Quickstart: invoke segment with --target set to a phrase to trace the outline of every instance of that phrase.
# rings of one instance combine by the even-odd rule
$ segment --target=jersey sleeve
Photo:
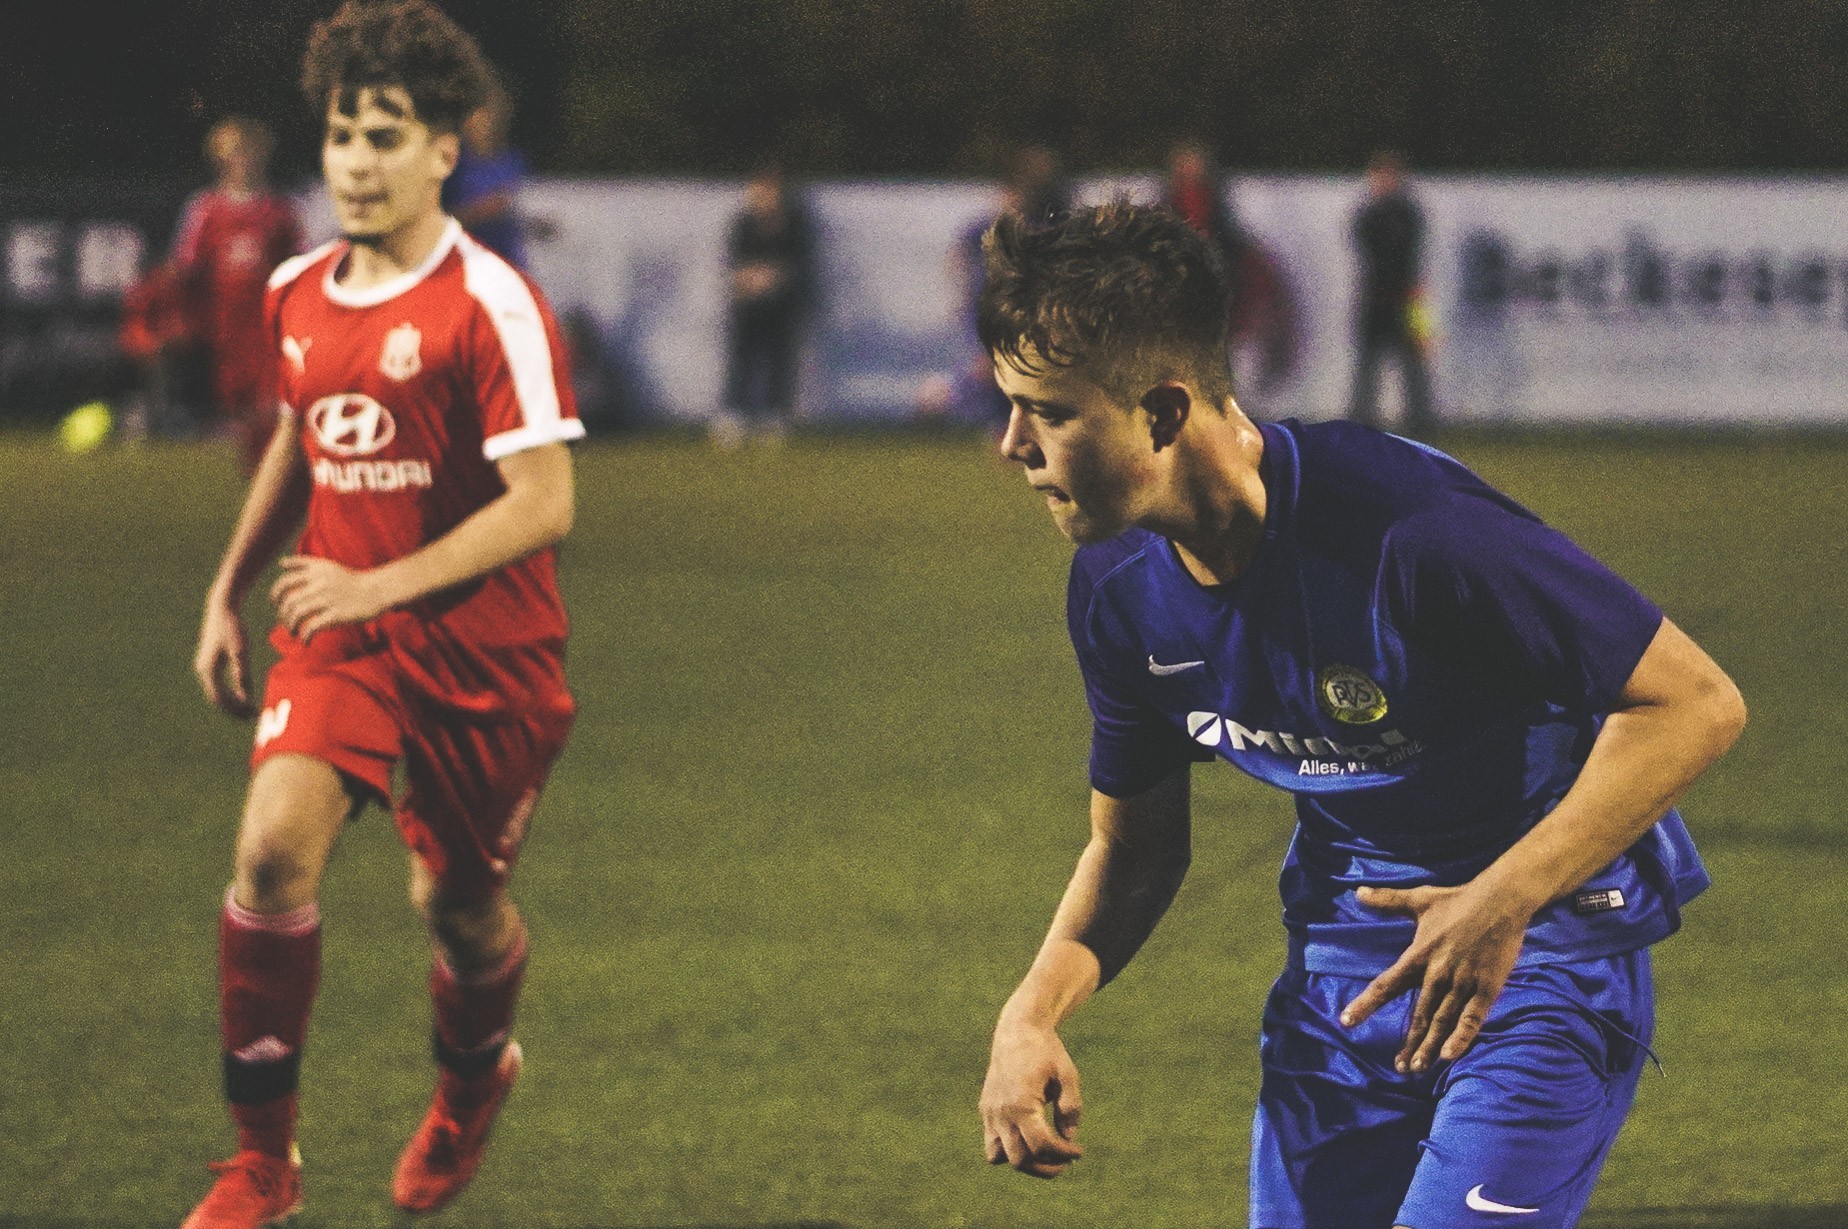
[[[282,301],[288,287],[271,284],[266,288],[263,303],[264,335],[268,354],[275,364],[278,411],[285,416],[294,416],[298,413],[296,384],[299,374],[299,360],[302,356],[298,347],[292,355],[288,352],[282,322]]]
[[[1519,508],[1485,498],[1460,496],[1403,522],[1392,535],[1385,562],[1395,603],[1394,621],[1405,635],[1438,655],[1455,660],[1481,682],[1578,710],[1609,712],[1664,619],[1659,607],[1565,536]]]
[[[584,437],[569,381],[569,365],[558,326],[544,300],[518,272],[492,255],[476,254],[469,259],[466,276],[477,307],[468,337],[470,374],[482,415],[483,453],[492,462],[530,448]]]
[[[1081,559],[1075,559],[1068,588],[1067,616],[1069,632],[1080,667],[1093,723],[1089,768],[1090,785],[1099,792],[1117,799],[1140,795],[1191,762],[1210,760],[1213,754],[1189,738],[1139,696],[1119,666],[1112,665],[1108,629],[1095,610],[1093,583]]]

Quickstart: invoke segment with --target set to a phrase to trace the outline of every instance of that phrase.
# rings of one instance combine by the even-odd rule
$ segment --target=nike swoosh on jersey
[[[1151,654],[1148,660],[1148,668],[1151,674],[1159,676],[1167,676],[1202,667],[1206,664],[1203,660],[1166,664],[1158,663]]]
[[[1486,1198],[1482,1194],[1484,1184],[1479,1184],[1466,1193],[1466,1204],[1470,1209],[1485,1212],[1520,1215],[1537,1213],[1540,1209],[1517,1207],[1500,1203]]]

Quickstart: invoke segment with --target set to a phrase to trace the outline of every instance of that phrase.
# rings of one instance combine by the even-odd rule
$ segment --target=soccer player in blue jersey
[[[999,1016],[980,1108],[988,1160],[1049,1178],[1078,1158],[1079,1076],[1056,1028],[1131,958],[1167,909],[1189,864],[1189,764],[1217,756],[1295,796],[1298,824],[1280,877],[1289,955],[1264,1011],[1250,1178],[1253,1229],[1435,1229],[1574,1225],[1629,1106],[1649,1049],[1653,1010],[1648,947],[1679,927],[1680,908],[1709,882],[1673,803],[1742,731],[1744,703],[1726,675],[1649,601],[1555,530],[1439,451],[1350,423],[1253,425],[1234,403],[1226,362],[1224,282],[1206,248],[1176,216],[1116,203],[1040,226],[1003,217],[988,238],[979,330],[1013,409],[1002,446],[1076,544],[1067,614],[1093,717],[1091,836],[1037,958]]]

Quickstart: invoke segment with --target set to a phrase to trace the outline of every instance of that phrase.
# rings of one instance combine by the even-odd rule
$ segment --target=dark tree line
[[[1176,133],[1214,142],[1233,166],[1283,170],[1352,168],[1372,146],[1393,144],[1429,168],[1832,172],[1848,164],[1848,0],[883,0],[453,0],[448,6],[506,70],[523,102],[515,133],[542,169],[557,173],[733,173],[770,148],[801,172],[825,175],[987,174],[1021,141],[1058,144],[1079,169],[1150,166]],[[315,123],[294,93],[295,64],[306,26],[332,4],[302,0],[174,0],[96,7],[31,0],[34,31],[0,39],[0,165],[161,169],[189,159],[206,122],[229,109],[253,110],[280,124],[292,169],[311,169]]]

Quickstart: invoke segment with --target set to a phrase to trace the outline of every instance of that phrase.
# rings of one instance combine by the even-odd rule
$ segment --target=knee
[[[491,965],[506,955],[517,941],[520,919],[510,900],[501,892],[479,900],[459,900],[447,896],[433,883],[420,876],[413,879],[411,893],[413,902],[426,923],[432,938],[452,967],[466,969]]]
[[[236,898],[241,905],[260,913],[287,912],[311,903],[318,889],[319,868],[311,855],[280,835],[258,831],[246,833],[239,841],[234,865]]]

